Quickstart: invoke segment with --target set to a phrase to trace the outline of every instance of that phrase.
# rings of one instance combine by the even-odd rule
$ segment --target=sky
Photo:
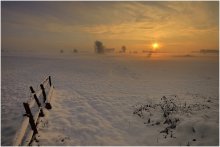
[[[1,4],[1,25],[2,29],[1,37],[2,39],[1,44],[3,50],[30,51],[44,51],[55,52],[61,49],[66,50],[71,50],[75,48],[84,51],[94,51],[94,42],[99,39],[108,48],[114,48],[119,51],[123,44],[129,50],[134,51],[151,50],[153,43],[157,42],[159,45],[158,51],[165,52],[189,52],[204,49],[219,49],[219,1],[208,2],[202,1],[187,1],[179,2],[173,1],[153,2],[149,1],[141,2],[116,2],[110,1],[98,2],[68,1],[64,2],[58,1],[44,2],[40,1],[18,2],[3,1]]]

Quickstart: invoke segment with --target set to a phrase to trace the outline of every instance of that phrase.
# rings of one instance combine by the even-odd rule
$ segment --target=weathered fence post
[[[52,85],[51,80],[51,76],[49,76],[49,82],[50,88]]]
[[[45,102],[47,98],[46,99],[46,94],[45,89],[43,85],[44,84],[40,84],[40,85],[42,92],[44,100],[44,102]]]
[[[34,90],[32,86],[30,86],[30,91],[31,89],[32,94],[35,94],[33,96],[37,104],[40,109],[40,116],[42,117],[46,116],[45,115],[41,106],[41,104],[38,98],[37,99],[37,95],[36,95]]]
[[[51,76],[48,76],[40,85],[40,90],[35,91],[33,87],[31,86],[29,87],[31,92],[31,99],[24,103],[23,104],[26,114],[24,114],[24,119],[21,125],[21,128],[16,133],[15,137],[13,141],[13,145],[16,146],[25,144],[26,145],[31,145],[32,142],[34,138],[33,138],[38,132],[37,127],[40,119],[38,118],[44,116],[44,109],[51,109],[52,107],[50,103],[53,92],[54,87],[52,84],[51,80]],[[31,110],[35,105],[36,102],[39,108],[35,114],[35,112],[31,112]],[[27,135],[27,131],[29,124],[31,128],[31,129]],[[46,89],[49,88],[49,90],[46,94]],[[41,95],[43,96],[43,100],[39,100],[41,99]]]
[[[35,93],[35,92],[32,86],[30,86],[31,93]]]
[[[35,124],[35,122],[33,116],[29,107],[29,104],[27,103],[23,103],[24,109],[25,107],[26,115],[27,116],[29,117],[29,122],[31,126],[31,127],[35,134],[38,133],[37,128]]]

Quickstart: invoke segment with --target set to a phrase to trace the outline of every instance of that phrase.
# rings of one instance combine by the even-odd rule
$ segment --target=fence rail
[[[41,88],[36,91],[34,90],[32,86],[30,86],[30,90],[31,94],[30,99],[28,99],[28,101],[23,103],[24,109],[25,109],[25,113],[23,116],[23,121],[22,121],[20,129],[16,132],[15,139],[14,137],[13,144],[14,146],[25,145],[25,146],[30,145],[33,140],[35,136],[38,132],[38,126],[39,117],[44,117],[45,114],[44,113],[45,109],[52,109],[51,103],[51,100],[54,88],[51,81],[51,76],[48,76],[41,82],[40,87]],[[32,108],[36,105],[38,106],[37,111],[33,114]],[[28,127],[30,126],[30,131],[28,131]],[[41,96],[44,99],[40,100]],[[47,90],[48,88],[48,92]]]

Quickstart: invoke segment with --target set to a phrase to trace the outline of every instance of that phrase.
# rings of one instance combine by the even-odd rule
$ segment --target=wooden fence
[[[13,141],[13,145],[15,146],[24,145],[26,146],[31,144],[35,136],[38,132],[38,122],[40,117],[44,117],[44,113],[45,109],[52,109],[51,103],[50,103],[54,88],[53,84],[52,86],[51,77],[49,76],[40,84],[40,88],[39,89],[35,91],[32,86],[31,88],[30,86],[30,93],[31,91],[30,99],[26,102],[23,103],[24,108],[25,110],[25,114],[22,116],[24,117],[20,128],[16,133],[15,137]],[[35,113],[34,110],[34,106],[35,108]]]

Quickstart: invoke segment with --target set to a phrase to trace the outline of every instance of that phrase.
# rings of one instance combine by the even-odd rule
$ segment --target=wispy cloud
[[[83,43],[85,37],[91,40],[102,39],[111,42],[119,40],[134,40],[131,42],[146,40],[142,45],[145,47],[144,43],[148,43],[155,40],[160,41],[164,44],[164,48],[170,48],[170,44],[176,44],[176,47],[171,47],[174,49],[186,44],[194,48],[200,48],[202,45],[208,48],[218,48],[218,33],[219,29],[218,25],[218,2],[175,2],[172,1],[168,2],[2,2],[2,31],[3,41],[18,37],[23,38],[27,37],[28,32],[36,33],[38,37],[35,37],[36,40],[42,36],[50,37],[55,42],[58,37],[54,37],[55,34],[63,37],[63,42],[70,44],[68,37],[77,38],[76,41],[72,38],[71,42],[80,42],[80,37]],[[7,42],[2,44],[7,46]],[[116,43],[115,46],[120,45]]]

